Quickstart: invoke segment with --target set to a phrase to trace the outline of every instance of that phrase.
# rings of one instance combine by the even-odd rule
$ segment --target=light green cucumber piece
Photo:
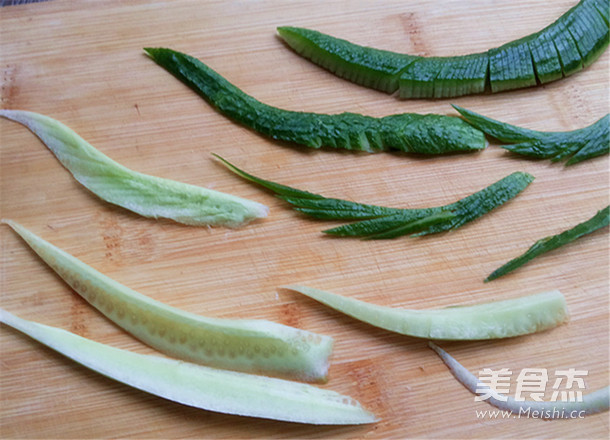
[[[279,35],[295,52],[337,75],[350,81],[364,86],[389,93],[395,92],[398,88],[398,78],[401,71],[419,57],[355,45],[345,40],[332,37],[313,30],[286,26],[277,28]]]
[[[529,417],[537,419],[578,419],[598,413],[608,411],[610,404],[610,387],[606,387],[582,396],[582,401],[517,401],[513,397],[501,394],[491,388],[487,384],[481,383],[477,377],[471,373],[454,358],[445,351],[432,342],[428,342],[429,347],[436,352],[459,382],[472,393],[476,395],[490,396],[484,400],[500,410],[510,411],[513,417],[519,416],[524,418]]]
[[[189,406],[222,413],[302,423],[326,425],[363,424],[377,421],[376,417],[365,409],[354,399],[331,391],[296,382],[216,369],[157,356],[139,354],[116,348],[87,339],[67,331],[20,318],[0,308],[0,321],[84,366],[111,379],[160,397]]]
[[[564,77],[569,76],[583,69],[582,59],[576,43],[566,26],[565,19],[560,19],[544,31],[544,32],[548,33],[548,37],[554,42],[561,63],[563,75]]]
[[[228,194],[180,182],[148,175],[131,170],[117,163],[96,149],[68,127],[58,121],[46,116],[32,112],[16,110],[0,110],[0,116],[18,122],[29,128],[54,154],[57,158],[72,174],[76,180],[103,200],[122,207],[145,217],[156,218],[167,218],[183,224],[202,226],[206,225],[215,226],[238,227],[256,219],[266,217],[269,209],[262,204]]]
[[[429,310],[416,310],[400,309],[376,305],[305,286],[292,285],[284,287],[299,292],[351,317],[383,329],[409,336],[428,339],[449,340],[481,340],[513,337],[537,332],[556,327],[568,320],[568,313],[564,296],[558,290],[514,299],[467,306],[460,306]]]
[[[580,53],[584,67],[588,67],[601,55],[608,44],[610,30],[607,24],[597,10],[592,2],[584,2],[580,14],[573,14],[566,18],[566,25],[576,44]]]
[[[148,345],[168,355],[193,362],[231,370],[280,376],[310,381],[326,381],[333,338],[263,320],[238,320],[209,318],[177,309],[143,295],[113,280],[60,249],[45,241],[14,221],[4,220],[44,261],[80,295],[112,321]]]
[[[435,81],[440,72],[445,65],[445,58],[439,57],[433,57],[423,58],[416,60],[403,70],[400,77],[399,82],[400,98],[430,98],[434,97]]]
[[[532,39],[527,42],[532,56],[536,77],[541,84],[545,84],[559,79],[563,76],[561,64],[555,45],[547,32],[541,32],[537,37]]]

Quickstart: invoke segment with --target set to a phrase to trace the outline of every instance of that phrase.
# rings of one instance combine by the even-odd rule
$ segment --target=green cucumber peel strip
[[[447,57],[428,57],[403,54],[362,46],[309,29],[286,26],[276,28],[280,37],[299,55],[343,78],[363,86],[390,93],[398,91],[401,98],[441,98],[488,92],[492,93],[543,84],[569,76],[592,64],[607,48],[609,40],[609,0],[582,0],[553,23],[540,31],[482,53]]]
[[[377,421],[375,416],[361,407],[358,401],[330,390],[319,389],[310,385],[279,379],[221,370],[158,356],[140,354],[116,348],[90,340],[64,330],[20,318],[0,308],[0,321],[82,365],[109,378],[154,395],[189,406],[222,413],[310,424],[363,424]]]
[[[62,250],[45,241],[14,221],[3,220],[68,284],[80,295],[109,319],[146,344],[172,357],[220,368],[246,372],[280,376],[309,381],[326,381],[333,343],[332,338],[265,320],[228,319],[210,318],[187,312],[167,305],[139,293],[115,281]]]
[[[487,146],[484,134],[458,118],[443,115],[406,113],[376,118],[355,113],[323,114],[285,110],[267,105],[246,94],[199,60],[189,55],[165,48],[145,48],[146,53],[158,64],[188,86],[224,115],[267,137],[274,139],[298,144],[317,149],[323,147],[361,151],[372,153],[390,150],[422,154],[440,154],[480,150]]]
[[[239,227],[253,220],[266,217],[269,208],[259,203],[228,194],[180,182],[148,175],[131,170],[117,163],[96,149],[68,127],[58,121],[46,116],[32,112],[16,110],[0,110],[0,116],[18,122],[29,128],[52,152],[77,181],[103,200],[122,207],[145,217],[156,218],[167,218],[183,224],[201,226],[205,225],[214,226]]]
[[[293,205],[295,210],[318,219],[329,220],[359,220],[357,222],[322,231],[330,235],[345,237],[360,237],[368,239],[391,239],[406,235],[421,236],[457,228],[485,214],[516,196],[526,188],[535,178],[528,173],[516,172],[473,194],[451,204],[439,207],[416,209],[402,209],[362,204],[344,200],[328,198],[259,178],[244,171],[217,155],[214,155],[230,170],[245,179],[272,191],[280,198]]]
[[[440,340],[483,340],[513,337],[543,331],[557,326],[567,321],[569,316],[564,296],[558,290],[513,299],[467,306],[457,306],[440,309],[418,310],[401,309],[376,305],[324,291],[300,285],[291,285],[282,287],[298,292],[334,309],[361,321],[386,330],[413,337]]]
[[[464,117],[466,121],[485,133],[503,142],[512,142],[512,144],[500,145],[500,147],[517,154],[543,159],[549,159],[554,162],[568,159],[565,166],[575,164],[586,160],[610,153],[610,113],[589,126],[576,130],[564,132],[545,132],[530,130],[495,120],[458,106],[452,106]]]
[[[523,254],[511,260],[490,274],[485,280],[485,282],[491,281],[509,273],[522,266],[540,255],[560,247],[578,239],[597,230],[608,226],[610,222],[610,206],[599,211],[590,219],[577,225],[570,229],[556,235],[546,237],[539,240],[533,245]]]
[[[436,352],[459,382],[473,394],[488,396],[486,402],[502,410],[509,411],[513,414],[528,415],[533,413],[538,414],[532,418],[551,419],[579,418],[602,412],[608,411],[610,402],[610,387],[605,387],[583,396],[581,401],[517,401],[512,397],[501,394],[484,384],[479,382],[478,378],[469,371],[444,350],[429,341],[429,347]]]

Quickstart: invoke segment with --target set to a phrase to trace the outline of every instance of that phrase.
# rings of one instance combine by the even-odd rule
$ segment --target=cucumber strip
[[[486,147],[484,135],[458,118],[435,114],[422,115],[407,113],[376,118],[353,113],[345,113],[333,115],[290,111],[269,106],[246,94],[200,61],[188,55],[164,48],[144,48],[152,59],[199,94],[221,113],[259,133],[277,140],[291,142],[314,148],[328,147],[373,153],[385,150],[394,150],[411,153],[430,154],[442,154],[451,152],[481,150]]]
[[[282,185],[256,177],[238,168],[219,156],[215,155],[230,170],[245,179],[272,191],[280,198],[293,205],[294,209],[315,218],[329,220],[361,220],[357,222],[322,231],[327,234],[345,237],[359,237],[371,239],[382,239],[395,238],[408,234],[419,236],[455,229],[485,214],[516,196],[533,181],[534,177],[526,173],[516,172],[473,194],[451,204],[439,207],[416,209],[401,209],[362,204],[339,199],[327,199],[322,196]]]
[[[479,381],[477,377],[471,373],[448,353],[430,341],[428,346],[436,352],[459,382],[472,393],[490,397],[485,400],[490,404],[502,410],[509,411],[514,415],[525,416],[532,416],[533,418],[552,419],[580,418],[585,415],[590,415],[602,412],[608,411],[610,400],[610,387],[603,388],[583,396],[582,401],[517,401],[512,397],[503,395]]]
[[[143,295],[113,280],[60,249],[45,241],[14,221],[3,220],[74,290],[109,319],[146,344],[170,356],[219,368],[255,373],[283,376],[310,381],[326,381],[333,340],[329,337],[263,320],[238,320],[209,318],[177,309]]]
[[[409,336],[428,339],[443,340],[481,340],[513,337],[537,332],[556,327],[568,320],[568,313],[564,296],[558,290],[514,299],[467,306],[456,306],[440,309],[418,310],[400,309],[376,305],[305,286],[292,285],[283,287],[296,291],[349,316],[379,328]]]
[[[294,27],[279,27],[278,32],[285,42],[301,56],[344,78],[361,85],[390,93],[396,92],[396,77],[400,78],[398,82],[400,98],[450,97],[483,92],[486,81],[490,83],[492,93],[535,85],[537,77],[540,83],[547,83],[571,75],[592,63],[609,46],[608,0],[582,0],[554,22],[540,31],[492,49],[482,54],[476,69],[478,74],[484,72],[485,78],[481,81],[477,74],[475,84],[468,84],[476,76],[459,79],[455,89],[446,87],[446,78],[454,76],[459,78],[463,63],[468,65],[470,55],[451,57],[422,57],[392,52],[361,46],[312,30]],[[455,75],[449,73],[456,69]]]
[[[351,43],[345,40],[329,38],[325,35],[313,30],[306,30],[290,27],[278,27],[277,31],[287,44],[304,57],[309,58],[315,63],[329,70],[333,73],[350,81],[389,93],[395,92],[398,88],[398,78],[401,71],[407,66],[420,57],[398,54],[366,47],[359,47],[354,51]]]
[[[488,57],[486,53],[479,53],[460,57],[446,58],[440,71],[434,81],[434,98],[452,97],[479,93],[483,93],[485,90],[488,67]]]
[[[485,280],[485,282],[491,281],[504,275],[522,266],[538,256],[567,244],[608,225],[610,221],[610,206],[609,206],[597,212],[595,216],[586,221],[579,224],[568,230],[556,235],[546,237],[539,240],[524,253],[518,257],[511,260],[490,274]]]
[[[32,131],[54,154],[75,179],[93,193],[105,201],[122,207],[145,217],[156,218],[167,218],[183,224],[201,226],[207,225],[212,226],[239,227],[253,220],[266,217],[269,208],[259,203],[228,194],[188,184],[144,174],[131,170],[119,164],[103,154],[62,123],[44,115],[31,112],[15,110],[0,110],[0,116],[21,123]]]
[[[543,132],[526,129],[492,119],[455,105],[452,106],[464,117],[466,121],[487,134],[503,142],[517,142],[514,144],[500,145],[500,147],[515,153],[537,158],[548,159],[555,161],[563,160],[569,157],[565,165],[570,165],[610,153],[610,113],[588,127],[566,132]]]
[[[296,382],[221,370],[152,355],[143,355],[116,348],[90,340],[64,330],[20,318],[0,308],[0,321],[95,372],[145,392],[182,404],[215,412],[310,424],[363,424],[377,421],[376,417],[365,409],[354,399],[331,391]]]

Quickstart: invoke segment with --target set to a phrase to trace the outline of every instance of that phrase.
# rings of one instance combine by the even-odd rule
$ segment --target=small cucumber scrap
[[[376,305],[305,286],[292,285],[283,287],[305,295],[340,312],[379,328],[409,336],[428,339],[443,340],[483,340],[513,337],[538,332],[556,327],[568,320],[568,313],[564,296],[558,290],[514,299],[467,306],[455,306],[442,309],[422,310],[400,309]]]
[[[358,45],[309,29],[284,26],[277,29],[280,36],[298,54],[343,78],[364,86],[389,93],[399,92],[400,98],[441,98],[488,92],[493,93],[547,83],[573,74],[592,64],[609,45],[609,0],[582,0],[553,23],[540,31],[482,53],[447,57],[427,57],[395,53]]]
[[[610,206],[609,206],[597,212],[595,216],[584,222],[579,224],[568,230],[556,235],[546,237],[539,240],[533,245],[523,254],[511,260],[496,270],[485,279],[486,282],[491,281],[509,273],[527,263],[541,254],[548,252],[576,240],[601,228],[609,226],[610,220]]]
[[[82,365],[109,378],[154,395],[189,406],[222,413],[302,423],[326,425],[365,424],[377,421],[376,417],[365,409],[354,399],[331,391],[296,382],[216,369],[157,356],[139,354],[116,348],[87,339],[67,331],[20,318],[0,308],[0,321]]]
[[[405,113],[378,118],[352,113],[346,113],[331,115],[283,110],[263,103],[246,94],[199,60],[188,55],[165,48],[144,48],[152,59],[200,95],[221,113],[261,134],[277,140],[291,142],[313,148],[326,147],[372,153],[389,150],[430,155],[478,150],[486,148],[484,135],[458,118],[442,115]]]
[[[458,106],[452,106],[464,117],[466,121],[487,134],[503,142],[509,142],[513,144],[501,145],[501,147],[511,152],[531,157],[543,159],[549,159],[554,162],[568,159],[565,165],[572,165],[599,156],[608,154],[610,150],[610,113],[588,127],[566,132],[541,132],[518,127],[489,118]]]
[[[583,396],[581,401],[517,401],[513,397],[500,394],[485,384],[479,382],[478,378],[469,371],[454,358],[434,343],[429,342],[429,347],[436,352],[459,382],[472,393],[490,396],[485,401],[501,410],[508,411],[515,416],[549,420],[554,419],[577,419],[609,410],[610,402],[610,387],[603,388]]]
[[[333,341],[330,337],[263,320],[238,320],[209,318],[177,309],[147,297],[113,280],[60,249],[45,241],[14,221],[4,220],[55,272],[80,295],[109,319],[146,344],[170,356],[219,368],[262,374],[281,376],[310,381],[326,381]]]
[[[57,158],[72,174],[76,180],[103,200],[122,207],[145,217],[156,218],[167,218],[183,224],[201,226],[223,226],[233,228],[241,226],[253,220],[266,217],[269,209],[262,204],[228,194],[192,185],[140,173],[129,169],[119,164],[97,150],[72,130],[60,122],[44,115],[26,111],[12,110],[0,110],[0,116],[18,122],[29,128],[54,153]]]
[[[243,178],[270,190],[283,200],[293,205],[295,210],[315,218],[325,220],[358,220],[357,222],[322,231],[328,234],[343,237],[360,237],[368,239],[393,239],[404,235],[421,236],[440,232],[457,228],[485,214],[515,197],[527,187],[535,178],[528,173],[516,172],[471,195],[451,204],[439,207],[416,209],[402,209],[362,204],[344,200],[330,198],[293,188],[256,177],[238,168],[219,156],[215,155],[230,170]]]

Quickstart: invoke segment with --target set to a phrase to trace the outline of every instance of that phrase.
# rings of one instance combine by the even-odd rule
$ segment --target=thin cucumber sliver
[[[54,154],[57,158],[72,174],[77,181],[103,200],[122,207],[145,217],[156,218],[168,218],[180,223],[199,226],[214,226],[239,227],[255,219],[267,217],[268,208],[259,203],[228,194],[197,186],[144,174],[129,169],[117,163],[96,149],[68,127],[58,121],[46,116],[32,112],[16,110],[0,110],[0,116],[18,122],[29,128]]]
[[[313,30],[288,26],[278,27],[278,33],[290,47],[300,55],[342,77],[361,85],[390,93],[398,90],[401,98],[445,98],[483,92],[488,89],[492,93],[547,83],[573,74],[593,63],[608,46],[609,38],[609,0],[582,0],[553,23],[540,31],[489,50],[478,57],[471,55],[447,57],[426,57],[395,53],[357,45]],[[446,87],[446,77],[453,77],[456,82],[455,87]],[[476,74],[464,73],[464,64],[471,64]],[[354,73],[366,68],[367,75],[358,75]],[[383,68],[387,63],[392,66],[390,72]]]
[[[297,285],[283,287],[296,291],[354,318],[380,328],[412,337],[440,340],[481,340],[514,337],[546,330],[557,326],[567,321],[568,315],[565,299],[558,290],[507,300],[468,306],[450,307],[442,309],[424,310],[408,310],[376,305],[313,288]]]
[[[305,384],[272,378],[222,370],[156,356],[139,354],[116,348],[90,340],[64,330],[20,318],[0,309],[0,322],[12,327],[80,364],[109,378],[160,397],[186,405],[216,412],[310,424],[363,424],[377,421],[374,415],[364,409],[353,399],[330,390],[321,389]]]
[[[9,220],[4,220],[42,259],[80,295],[109,319],[148,345],[170,356],[214,367],[246,372],[280,376],[310,381],[326,381],[333,342],[332,338],[265,320],[227,319],[209,318],[172,307],[141,294],[113,280],[60,249],[45,241],[17,223]]]

